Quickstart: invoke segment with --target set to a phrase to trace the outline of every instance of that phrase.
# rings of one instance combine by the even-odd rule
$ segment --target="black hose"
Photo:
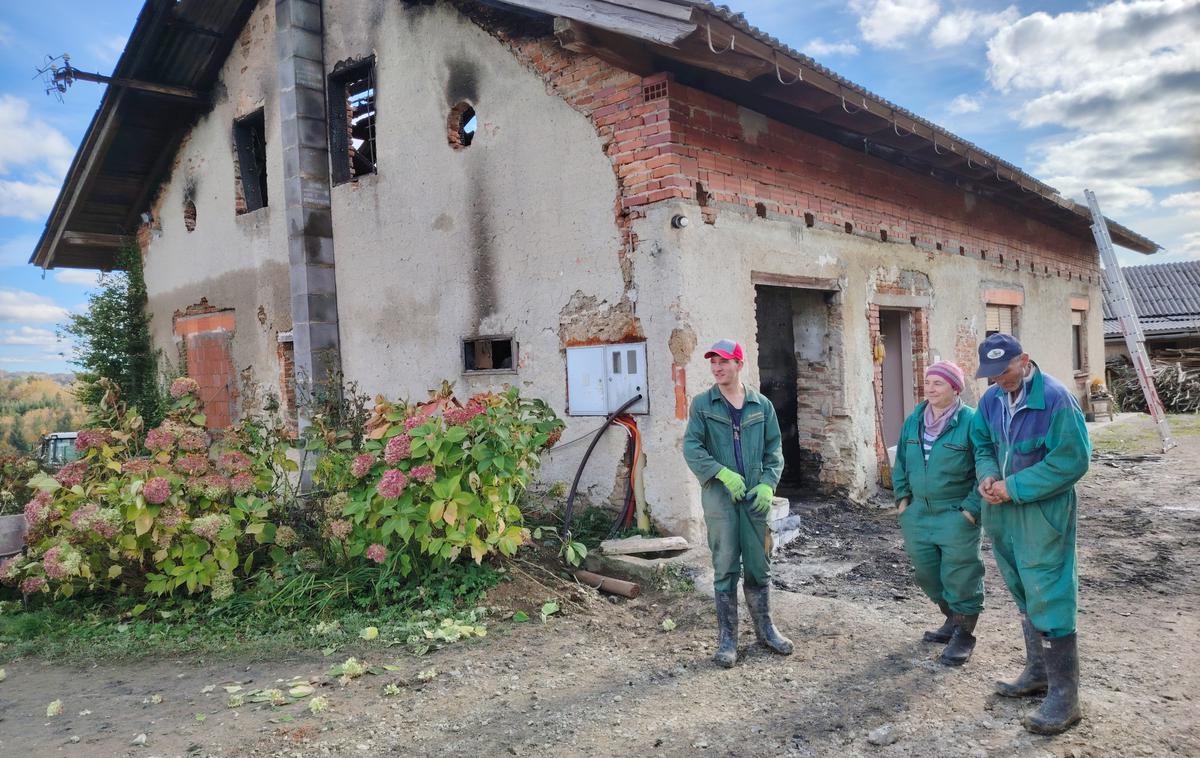
[[[571,486],[564,510],[563,543],[569,543],[571,536],[570,528],[573,514],[573,505],[579,483],[585,466],[591,454],[606,430],[612,425],[616,417],[624,412],[644,397],[639,393],[627,401],[615,411],[610,414],[598,431],[584,454]]]

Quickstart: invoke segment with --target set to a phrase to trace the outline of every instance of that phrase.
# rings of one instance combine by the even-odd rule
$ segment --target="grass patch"
[[[474,628],[483,629],[482,612],[476,609],[486,591],[498,583],[503,575],[487,565],[457,564],[403,579],[364,568],[340,574],[300,574],[275,580],[265,575],[226,602],[214,603],[207,598],[167,598],[147,604],[128,598],[78,596],[69,600],[34,599],[26,605],[19,599],[0,602],[0,663],[22,657],[37,657],[63,663],[134,660],[149,657],[272,658],[317,648],[328,654],[366,644],[358,635],[366,627],[377,627],[378,637],[372,644],[398,645],[418,655],[440,645],[475,635]]]
[[[1093,451],[1103,454],[1126,454],[1131,455],[1161,453],[1161,440],[1156,426],[1149,415],[1141,414],[1130,418],[1125,418],[1104,427],[1092,435]],[[1168,414],[1167,418],[1172,437],[1177,440],[1182,438],[1200,436],[1200,415],[1190,414]]]

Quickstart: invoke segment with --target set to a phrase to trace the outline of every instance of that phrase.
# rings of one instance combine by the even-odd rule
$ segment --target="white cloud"
[[[127,39],[127,35],[115,35],[88,45],[87,50],[96,60],[100,67],[113,67],[124,50]]]
[[[1187,192],[1171,195],[1163,199],[1160,203],[1163,207],[1170,208],[1181,208],[1186,215],[1191,215],[1200,214],[1200,192]]]
[[[979,99],[965,94],[961,94],[954,98],[946,109],[952,114],[959,115],[978,112],[983,108]]]
[[[68,311],[49,298],[25,290],[9,289],[0,289],[0,321],[23,322],[58,322],[66,319]]]
[[[1200,232],[1193,232],[1183,235],[1182,240],[1182,244],[1178,251],[1189,257],[1200,258]]]
[[[27,181],[0,179],[0,216],[11,216],[34,221],[45,219],[51,209],[60,189],[60,182],[40,176],[39,179],[32,182]]]
[[[1148,222],[1156,205],[1153,192],[1200,180],[1200,17],[1200,0],[1120,0],[1088,9],[1055,15],[1039,11],[1000,28],[988,42],[989,81],[999,92],[1024,100],[1017,113],[1022,127],[1057,127],[1057,133],[1030,150],[1035,172],[1069,196],[1080,198],[1084,187],[1095,191],[1105,213],[1139,211]]]
[[[97,283],[101,273],[98,271],[75,269],[63,269],[55,271],[55,280],[60,283],[78,285],[89,287],[94,287]]]
[[[57,336],[52,330],[27,326],[22,326],[15,330],[6,330],[0,333],[0,345],[33,345],[45,347],[52,347],[58,344]]]
[[[1021,16],[1016,7],[1011,5],[1001,11],[994,13],[983,13],[970,10],[958,10],[942,16],[934,26],[930,34],[930,40],[935,47],[947,47],[961,44],[973,37],[990,35],[1002,28],[1015,22]]]
[[[838,42],[830,42],[818,37],[812,40],[801,48],[806,53],[815,57],[838,56],[851,56],[855,55],[859,52],[857,46],[852,43],[844,41]]]
[[[849,8],[859,15],[858,26],[864,40],[879,47],[888,48],[901,47],[906,39],[924,30],[932,21],[940,10],[936,0],[851,0]]]
[[[43,168],[43,173],[63,175],[68,167],[75,150],[63,134],[42,120],[32,115],[30,103],[26,100],[10,95],[0,95],[0,172],[10,172],[14,167],[30,165]]]
[[[25,265],[28,261],[39,239],[32,235],[22,235],[0,242],[0,268],[7,267]]]

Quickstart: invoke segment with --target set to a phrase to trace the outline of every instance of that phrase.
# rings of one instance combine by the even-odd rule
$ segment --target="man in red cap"
[[[781,434],[775,410],[768,398],[742,384],[740,375],[745,362],[742,346],[731,339],[722,339],[706,353],[716,385],[693,398],[683,448],[685,460],[702,485],[702,503],[714,572],[714,590],[719,629],[718,648],[713,661],[724,667],[734,666],[737,656],[737,580],[744,573],[744,592],[759,643],[779,654],[790,655],[794,645],[777,631],[770,616],[770,533],[766,520],[783,468]]]

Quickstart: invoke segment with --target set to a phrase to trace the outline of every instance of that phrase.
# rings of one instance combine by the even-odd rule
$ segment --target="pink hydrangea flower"
[[[21,592],[28,595],[42,590],[46,586],[47,582],[43,577],[36,576],[27,578],[21,582],[19,587]]]
[[[351,464],[351,473],[356,478],[362,478],[368,475],[375,462],[375,458],[371,454],[363,453],[355,457]]]
[[[189,377],[181,377],[174,380],[170,386],[169,393],[172,398],[177,400],[187,395],[196,393],[200,390],[197,381]]]
[[[364,555],[369,559],[379,564],[383,563],[387,560],[388,551],[382,544],[374,543],[367,548]]]
[[[406,434],[392,437],[388,442],[385,448],[384,455],[384,461],[390,465],[394,465],[402,460],[407,459],[411,452],[411,438]]]
[[[408,483],[408,479],[404,472],[398,469],[389,469],[383,475],[376,487],[378,494],[386,499],[395,499],[400,497]]]
[[[208,472],[209,468],[209,461],[206,456],[198,454],[190,454],[181,457],[174,463],[175,470],[181,473],[193,476],[200,476]]]
[[[195,428],[189,428],[179,435],[178,442],[179,447],[183,450],[190,451],[197,451],[206,450],[209,443],[209,438],[207,432],[201,429]]]
[[[16,579],[19,574],[21,568],[27,563],[27,559],[22,555],[16,555],[6,559],[0,563],[0,581],[10,581]]]
[[[157,522],[159,526],[167,529],[174,529],[184,522],[185,518],[185,514],[183,510],[177,506],[161,509],[157,517]]]
[[[98,505],[94,503],[88,503],[74,510],[69,519],[73,529],[80,532],[88,531],[91,527],[92,521],[100,510]]]
[[[37,527],[49,519],[52,508],[52,496],[48,493],[44,491],[39,491],[26,505],[24,509],[24,513],[26,521],[30,528]]]
[[[200,482],[202,490],[202,494],[210,500],[216,500],[222,498],[229,492],[230,482],[223,475],[214,472],[203,477]]]
[[[125,461],[122,465],[122,473],[133,476],[143,476],[151,471],[153,464],[150,460],[143,458],[136,458]]]
[[[68,489],[82,484],[86,474],[88,466],[87,461],[75,461],[63,467],[55,476],[56,481],[63,487]]]
[[[326,515],[331,518],[337,518],[343,515],[345,509],[351,501],[347,492],[338,492],[327,499],[324,504],[324,511]]]
[[[251,491],[255,486],[255,478],[250,472],[240,472],[231,477],[229,484],[230,490],[235,494],[244,494]]]
[[[155,504],[160,504],[166,501],[171,495],[170,481],[162,477],[154,477],[147,481],[143,488],[143,496],[148,503]]]
[[[46,551],[42,558],[43,567],[47,576],[53,579],[61,579],[77,574],[82,560],[81,554],[69,546],[63,545],[56,545]]]
[[[340,519],[329,523],[328,528],[331,535],[340,540],[345,539],[350,533],[352,529],[352,525],[348,520]]]
[[[211,514],[193,520],[191,524],[191,529],[193,533],[207,540],[211,541],[215,540],[219,533],[231,523],[229,516],[226,514]]]
[[[470,401],[465,407],[457,408],[448,408],[444,411],[443,415],[448,425],[455,426],[460,426],[465,425],[477,416],[484,412],[484,407],[480,404],[474,401]]]
[[[111,434],[110,430],[104,429],[86,429],[78,432],[75,442],[75,447],[77,451],[84,452],[90,449],[101,447],[111,441]]]
[[[222,454],[219,459],[218,466],[228,474],[232,474],[247,471],[252,467],[252,461],[246,454],[239,451],[230,451]]]
[[[436,474],[434,466],[428,464],[424,464],[413,468],[409,473],[410,478],[421,483],[428,483],[432,481],[436,478]]]
[[[175,444],[175,437],[164,425],[150,430],[147,434],[144,445],[148,450],[157,451],[163,451],[168,450]]]
[[[412,416],[404,420],[403,425],[406,432],[410,431],[414,428],[421,425],[427,421],[427,417],[417,416]]]

